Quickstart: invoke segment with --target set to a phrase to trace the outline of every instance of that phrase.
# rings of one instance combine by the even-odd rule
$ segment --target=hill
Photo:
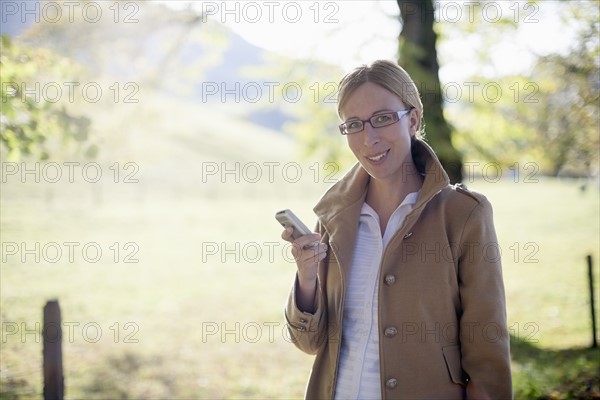
[[[156,91],[165,95],[170,99],[179,98],[204,104],[226,103],[244,111],[247,120],[258,125],[280,131],[286,121],[294,120],[294,116],[275,103],[281,99],[281,88],[291,79],[285,66],[292,68],[299,63],[296,59],[267,51],[250,43],[223,24],[210,18],[205,18],[189,9],[173,9],[156,2],[146,2],[136,3],[135,13],[131,12],[135,23],[124,23],[124,16],[120,15],[120,20],[115,23],[116,13],[109,2],[97,2],[97,6],[102,7],[101,18],[94,23],[76,14],[71,22],[64,16],[56,22],[41,17],[38,23],[31,24],[31,18],[20,18],[19,14],[8,16],[8,33],[29,46],[48,48],[59,54],[73,59],[90,71],[91,79],[109,78],[122,83],[133,82],[140,87],[140,91]],[[273,92],[277,92],[276,101],[272,99]],[[279,66],[280,70],[274,71],[272,66]]]

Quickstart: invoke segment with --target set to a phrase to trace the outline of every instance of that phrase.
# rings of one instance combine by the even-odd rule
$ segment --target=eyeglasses
[[[364,128],[364,123],[369,122],[373,128],[379,128],[393,124],[399,121],[401,118],[412,110],[413,109],[403,110],[378,114],[366,120],[353,120],[345,122],[339,125],[339,128],[342,135],[346,135],[361,132]]]

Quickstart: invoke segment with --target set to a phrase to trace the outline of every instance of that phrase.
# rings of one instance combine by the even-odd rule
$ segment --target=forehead
[[[403,109],[404,105],[402,101],[398,96],[381,86],[371,82],[366,82],[361,85],[350,94],[340,111],[342,119],[355,118],[367,118],[379,111],[385,110],[394,111]]]

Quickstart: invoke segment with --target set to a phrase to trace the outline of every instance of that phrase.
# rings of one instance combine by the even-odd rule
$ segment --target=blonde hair
[[[337,113],[341,117],[341,110],[351,95],[358,87],[367,82],[375,83],[399,97],[406,106],[417,110],[419,122],[417,127],[416,136],[417,139],[422,139],[424,134],[422,125],[423,113],[423,107],[418,90],[413,80],[404,69],[395,63],[387,60],[377,60],[369,65],[365,65],[359,66],[342,78],[339,85]]]

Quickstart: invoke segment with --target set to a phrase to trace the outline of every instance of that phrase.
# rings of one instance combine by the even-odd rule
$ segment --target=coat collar
[[[366,170],[357,162],[343,178],[329,189],[313,209],[318,218],[320,223],[325,229],[329,235],[330,246],[334,252],[340,264],[349,266],[358,228],[360,212],[366,196],[370,177]],[[425,178],[417,202],[413,207],[412,220],[421,212],[423,207],[441,190],[449,185],[448,177],[437,157],[429,145],[421,140],[414,140],[413,145],[413,160]]]
[[[330,224],[342,215],[349,212],[359,216],[361,206],[365,199],[370,178],[367,171],[357,162],[344,177],[327,191],[313,209],[320,221],[326,225]],[[449,178],[431,147],[422,140],[414,140],[413,159],[425,177],[415,208],[419,208],[426,203],[442,189],[449,185]]]

